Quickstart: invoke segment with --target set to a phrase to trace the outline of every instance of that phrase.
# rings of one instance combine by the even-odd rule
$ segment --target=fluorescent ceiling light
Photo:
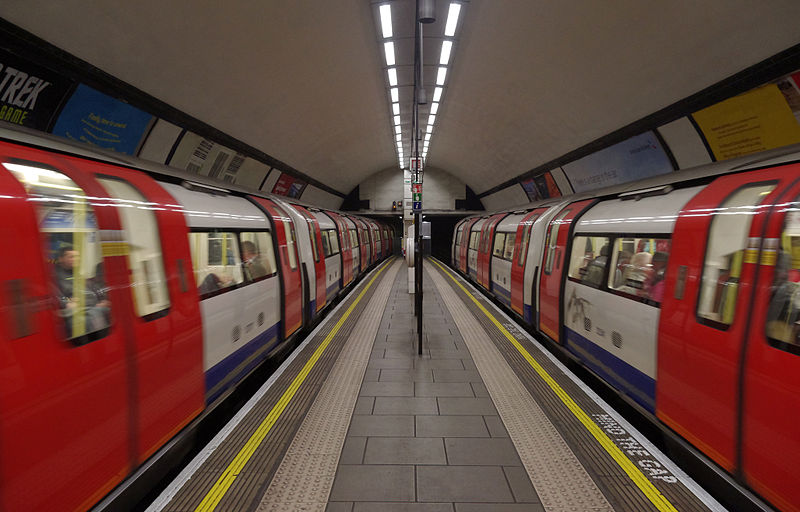
[[[396,125],[395,128],[395,132],[396,134],[400,134],[401,132],[401,127],[398,125]]]
[[[395,115],[394,118],[394,123],[395,125],[399,125],[401,124],[400,117],[399,115]]]
[[[399,115],[400,113],[399,103],[393,103],[392,106],[393,111],[393,115]]]
[[[432,101],[434,102],[438,102],[441,100],[441,96],[443,91],[443,87],[436,87],[434,91],[434,93]]]
[[[396,68],[389,68],[388,71],[388,75],[390,86],[397,86],[397,73]]]
[[[401,143],[402,141],[402,135],[397,133],[396,138],[397,143]]]
[[[454,2],[450,4],[445,30],[445,36],[450,37],[454,36],[458,21],[458,18],[460,13],[461,5]]]
[[[385,42],[384,45],[386,60],[388,66],[392,66],[395,65],[395,59],[394,42]]]
[[[389,4],[384,4],[379,7],[381,21],[382,33],[384,38],[389,38],[393,36],[392,30],[391,7]],[[452,4],[451,6],[451,13],[452,11]],[[449,24],[449,18],[448,21]]]
[[[452,47],[452,41],[443,41],[442,46],[440,60],[440,65],[448,65]]]
[[[440,85],[438,86],[444,85],[445,80],[447,71],[447,67],[439,67],[437,76],[436,81],[436,85]]]
[[[429,115],[428,120],[428,125],[431,126],[435,123],[436,116],[434,115]]]
[[[434,115],[438,113],[439,103],[437,102],[433,102],[430,109],[430,114],[432,114]]]
[[[432,134],[431,133],[427,133],[425,136],[424,141],[425,139],[425,144],[427,145],[429,140],[430,140]]]
[[[391,99],[393,103],[399,102],[399,93],[397,88],[392,88],[390,89]]]

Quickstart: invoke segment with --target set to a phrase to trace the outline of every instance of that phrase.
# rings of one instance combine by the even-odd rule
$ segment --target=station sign
[[[422,202],[420,201],[414,201],[412,210],[415,212],[421,212],[422,210]]]
[[[410,169],[412,172],[416,172],[421,171],[423,166],[422,159],[423,158],[411,158],[410,161]]]
[[[420,193],[413,193],[413,198],[411,199],[415,202],[421,202],[422,200],[422,194]]]
[[[411,191],[413,194],[422,193],[422,184],[420,183],[415,183],[411,185]]]

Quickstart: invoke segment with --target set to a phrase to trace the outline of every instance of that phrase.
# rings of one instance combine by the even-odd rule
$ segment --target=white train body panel
[[[499,300],[509,306],[511,305],[511,274],[513,251],[516,240],[517,228],[519,224],[525,216],[525,214],[511,214],[503,219],[497,226],[495,230],[494,246],[492,247],[491,266],[491,291]],[[497,242],[502,238],[503,240],[503,249],[501,250],[504,254],[496,255]],[[510,243],[511,254],[508,253]]]
[[[480,236],[481,230],[488,219],[481,219],[474,224],[471,229],[469,238],[467,244],[472,239],[473,233],[476,233],[477,239],[477,244],[474,250],[471,245],[468,250],[467,267],[467,275],[472,279],[477,280],[477,274],[478,270],[477,261],[478,252],[477,248],[480,242]]]

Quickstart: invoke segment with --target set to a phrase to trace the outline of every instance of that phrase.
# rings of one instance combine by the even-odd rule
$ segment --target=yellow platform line
[[[513,345],[551,389],[621,468],[659,511],[666,512],[677,512],[675,507],[671,503],[589,416],[547,372],[539,363],[499,321],[446,269],[436,261],[432,260],[443,272],[455,282]]]
[[[355,299],[312,355],[273,408],[224,471],[195,510],[197,512],[208,512],[213,511],[223,498],[242,470],[273,427],[321,356],[336,334],[376,279],[392,262],[393,257],[381,267]]]

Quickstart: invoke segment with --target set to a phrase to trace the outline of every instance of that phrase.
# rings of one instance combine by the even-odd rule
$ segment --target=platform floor
[[[638,434],[492,305],[449,270],[434,262],[425,261],[423,355],[417,355],[413,295],[407,294],[407,268],[397,259],[372,272],[264,387],[235,419],[156,501],[149,510],[214,510],[443,511],[509,511],[720,510],[724,509]]]

